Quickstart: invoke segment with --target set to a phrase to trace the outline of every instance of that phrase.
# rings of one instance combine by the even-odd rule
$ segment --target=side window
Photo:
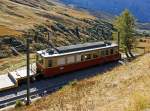
[[[92,59],[91,58],[91,54],[86,54],[81,56],[81,61],[88,60]]]
[[[81,55],[81,61],[84,61],[84,57],[85,59],[84,55]]]
[[[52,60],[48,60],[48,67],[52,67]]]
[[[109,50],[107,48],[105,51],[106,56],[109,55]]]
[[[105,50],[100,50],[100,54],[101,56],[105,56]]]
[[[114,49],[110,49],[110,53],[111,55],[114,54]]]
[[[63,58],[58,58],[57,63],[58,65],[62,65],[66,64],[65,59],[65,57],[61,57]]]
[[[86,54],[85,56],[85,60],[90,60],[91,58],[91,54]]]
[[[70,64],[75,62],[75,57],[73,56],[68,56],[67,59],[67,64]]]
[[[98,58],[99,54],[98,56],[98,53],[93,53],[93,58]]]

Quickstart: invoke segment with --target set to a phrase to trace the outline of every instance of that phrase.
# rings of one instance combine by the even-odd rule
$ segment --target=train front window
[[[41,64],[43,64],[44,60],[43,61],[43,56],[42,58],[39,54],[37,57],[37,62]]]

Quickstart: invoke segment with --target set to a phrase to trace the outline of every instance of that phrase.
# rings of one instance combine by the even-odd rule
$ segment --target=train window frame
[[[93,59],[95,59],[99,57],[99,54],[96,52],[95,52],[91,55],[93,55]]]
[[[103,48],[101,51],[100,49],[100,54],[102,57],[105,56],[105,50]]]
[[[44,58],[40,55],[38,55],[37,58],[37,62],[41,64],[44,64]]]
[[[60,57],[58,58],[57,59],[57,64],[58,66],[62,66],[66,64],[66,57]]]
[[[92,58],[92,54],[88,53],[89,54],[85,54],[81,55],[81,61],[85,61],[93,59]]]
[[[84,55],[81,55],[81,61],[85,61],[85,59]]]
[[[110,50],[110,55],[113,55],[114,53],[114,49],[112,47]]]
[[[53,67],[53,60],[52,59],[48,59],[48,67]],[[51,62],[50,63],[50,61],[51,61]]]
[[[105,52],[105,56],[108,56],[109,54],[109,49],[106,49]]]
[[[85,54],[84,58],[85,57],[84,59],[87,60],[91,60],[92,58],[92,54]]]

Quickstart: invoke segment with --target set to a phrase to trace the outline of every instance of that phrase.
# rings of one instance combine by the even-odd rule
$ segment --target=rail
[[[64,85],[68,83],[67,81],[63,81],[63,82],[53,86],[49,86],[36,91],[34,91],[30,93],[31,95],[31,99],[33,99],[44,96],[58,90],[59,89]],[[8,106],[15,105],[16,101],[17,100],[21,100],[23,102],[25,100],[26,94],[27,93],[14,97],[11,98],[6,100],[2,100],[2,102],[0,99],[0,109],[4,108]]]

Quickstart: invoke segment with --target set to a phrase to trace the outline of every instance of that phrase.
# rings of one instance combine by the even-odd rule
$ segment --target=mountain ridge
[[[140,22],[150,22],[150,15],[149,11],[150,7],[150,1],[148,0],[119,0],[92,0],[94,1],[86,0],[59,0],[62,2],[66,4],[71,4],[75,6],[86,8],[90,10],[103,11],[109,13],[113,14],[114,15],[119,15],[124,9],[128,8],[135,16],[138,20]]]

